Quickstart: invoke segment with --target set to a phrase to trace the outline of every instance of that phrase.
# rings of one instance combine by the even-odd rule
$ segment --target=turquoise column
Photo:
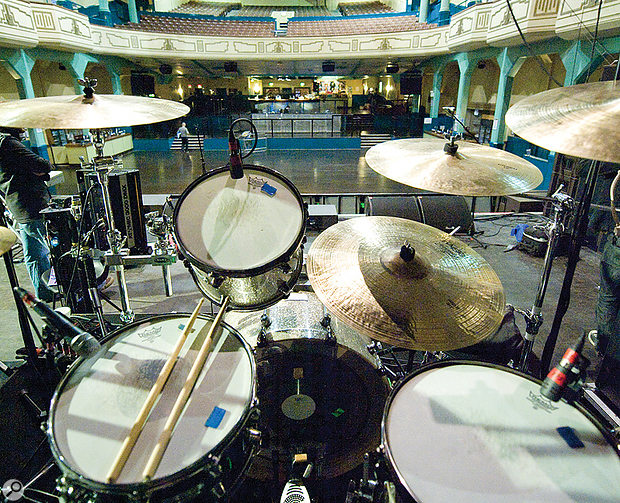
[[[514,77],[519,70],[526,58],[515,55],[511,48],[503,48],[497,59],[500,69],[500,73],[498,85],[496,105],[494,115],[494,121],[489,145],[503,150],[505,133],[505,115],[508,109],[510,103],[511,93]]]
[[[107,71],[110,76],[112,85],[112,90],[113,94],[118,95],[123,94],[121,83],[122,68],[125,66],[123,61],[117,58],[111,57],[100,57],[99,59],[101,64],[104,65]]]
[[[419,22],[422,23],[426,23],[427,21],[428,14],[429,0],[420,0],[419,17]]]
[[[470,59],[469,53],[461,53],[456,56],[459,67],[460,73],[458,89],[457,102],[455,113],[456,117],[462,122],[465,123],[465,119],[467,108],[471,81],[471,77],[478,61],[477,59]],[[459,123],[455,121],[455,126],[456,132],[463,132],[464,128]]]
[[[599,66],[603,59],[599,54],[595,52],[594,59],[590,60],[591,49],[587,43],[582,50],[582,41],[579,40],[572,43],[569,48],[560,54],[562,62],[566,70],[564,86],[568,86],[586,82],[587,75]]]
[[[133,23],[139,23],[139,19],[137,11],[136,2],[135,0],[128,0],[128,5],[129,21]]]
[[[32,57],[23,49],[19,49],[12,52],[4,59],[3,64],[16,81],[18,92],[21,99],[36,98],[32,82],[31,73],[36,60]],[[30,141],[31,149],[42,157],[49,159],[47,151],[47,143],[44,135],[41,129],[28,129]]]
[[[107,26],[111,26],[112,25],[111,16],[111,12],[110,12],[108,0],[99,0],[99,15],[100,19],[104,21]]]
[[[75,53],[71,59],[67,60],[65,65],[74,80],[74,86],[76,94],[82,94],[83,88],[77,81],[84,78],[84,74],[86,70],[88,63],[92,62],[96,63],[99,61],[95,57],[81,53]]]
[[[438,67],[435,71],[433,77],[433,85],[432,87],[433,95],[431,103],[431,108],[428,115],[432,118],[438,118],[439,114],[439,110],[441,91],[441,87],[443,75],[444,70],[446,65],[444,64]]]
[[[439,25],[444,25],[449,24],[450,18],[450,0],[441,0],[439,15]]]

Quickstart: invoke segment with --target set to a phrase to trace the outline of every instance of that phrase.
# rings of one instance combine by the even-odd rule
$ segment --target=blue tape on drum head
[[[266,182],[265,182],[261,188],[261,191],[265,193],[270,196],[274,196],[277,192],[277,188],[270,185]]]
[[[562,427],[558,427],[556,430],[567,444],[570,448],[574,449],[579,448],[584,448],[585,446],[581,440],[578,437],[576,433],[573,428],[566,426]]]
[[[226,410],[216,406],[211,413],[208,418],[205,424],[206,427],[218,428],[222,421],[226,412]]]

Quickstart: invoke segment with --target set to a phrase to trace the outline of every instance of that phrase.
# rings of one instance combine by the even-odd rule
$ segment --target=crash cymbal
[[[7,127],[52,129],[93,129],[129,126],[158,122],[177,118],[187,114],[190,110],[188,106],[174,101],[136,96],[96,94],[91,99],[81,95],[66,95],[17,100],[0,103],[0,125]]]
[[[16,235],[10,228],[0,226],[0,256],[5,255],[3,254],[10,250],[15,243],[17,239]]]
[[[620,93],[620,85],[612,81],[590,83],[564,87],[542,92],[523,99],[509,109],[505,116],[506,124],[518,135],[526,140],[549,150],[573,156],[610,162],[620,163]]]
[[[307,263],[308,276],[317,296],[336,316],[356,330],[373,338],[396,346],[426,351],[451,350],[473,345],[494,333],[502,322],[505,298],[500,280],[484,259],[462,242],[435,228],[410,220],[392,217],[359,217],[333,225],[319,235],[310,248]],[[413,251],[401,247],[407,242]]]
[[[444,151],[444,147],[449,141],[435,138],[418,138],[387,141],[374,146],[366,153],[365,159],[368,165],[375,171],[393,180],[409,186],[440,193],[470,196],[496,196],[521,193],[536,187],[542,182],[543,177],[539,169],[531,163],[513,154],[495,148],[467,142],[457,142],[457,150],[454,156]]]

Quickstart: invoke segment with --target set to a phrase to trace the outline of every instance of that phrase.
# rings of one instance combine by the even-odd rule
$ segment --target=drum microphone
[[[583,357],[580,354],[583,349],[586,335],[584,334],[566,350],[561,360],[548,374],[544,380],[540,389],[542,395],[552,401],[556,402],[561,398],[565,390],[579,375],[579,364]]]
[[[70,348],[80,356],[87,357],[98,351],[101,347],[100,343],[90,334],[74,325],[66,316],[52,309],[39,299],[21,287],[15,287],[14,290],[28,307],[30,307],[61,335],[63,339],[69,343]]]
[[[228,140],[230,152],[230,161],[229,159],[231,178],[235,179],[239,179],[243,177],[243,163],[241,153],[241,149],[239,140],[234,135],[232,126],[229,131],[229,136]]]

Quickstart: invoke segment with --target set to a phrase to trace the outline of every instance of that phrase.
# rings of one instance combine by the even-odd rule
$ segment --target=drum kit
[[[276,481],[281,486],[289,479],[282,502],[304,502],[313,479],[335,480],[364,465],[362,480],[351,480],[346,502],[414,501],[419,502],[615,501],[620,493],[620,459],[611,434],[581,405],[550,401],[540,394],[540,380],[513,368],[490,363],[441,360],[442,352],[469,347],[496,333],[502,321],[506,299],[499,278],[483,258],[457,238],[421,223],[394,217],[362,217],[339,222],[315,237],[304,264],[314,293],[295,291],[304,263],[307,209],[294,184],[272,169],[231,160],[242,173],[227,166],[204,173],[185,189],[174,209],[172,232],[185,265],[202,295],[221,307],[216,316],[199,314],[202,300],[192,314],[163,314],[127,324],[103,339],[98,353],[73,363],[58,386],[51,404],[46,430],[55,462],[62,472],[57,487],[62,501],[134,502],[229,501],[245,479]],[[419,139],[389,141],[370,149],[365,158],[371,167],[387,177],[421,189],[472,196],[518,194],[539,185],[543,177],[537,168],[513,154],[451,138],[447,141]],[[23,127],[77,127],[101,127],[131,120],[166,120],[186,113],[170,101],[97,95],[84,97],[41,98],[0,105],[0,123]],[[567,104],[543,113],[537,109],[550,98],[511,108],[516,134],[536,120],[546,134],[564,119],[587,121],[591,115],[617,121],[617,110],[607,113],[609,100],[620,101],[615,86],[592,86],[598,93],[576,93],[574,113]],[[414,371],[388,375],[374,348],[377,343],[440,356]],[[108,221],[111,244],[121,247]],[[580,154],[601,152],[581,145]],[[618,127],[609,127],[609,136],[617,139]]]

